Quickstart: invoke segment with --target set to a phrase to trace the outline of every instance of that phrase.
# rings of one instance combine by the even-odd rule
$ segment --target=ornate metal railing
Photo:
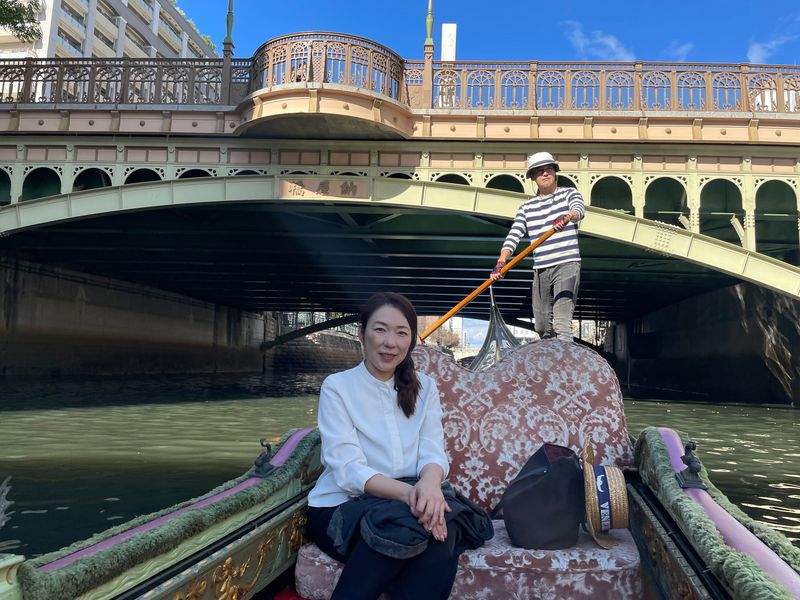
[[[17,59],[0,61],[0,103],[78,104],[230,105],[263,88],[298,82],[331,83],[354,87],[389,96],[416,109],[445,109],[546,111],[550,110],[715,113],[800,113],[800,67],[738,64],[485,62],[438,62],[404,61],[390,49],[363,38],[333,33],[303,33],[274,38],[260,47],[252,59]]]
[[[435,62],[433,66],[433,108],[500,110],[518,109],[525,110],[628,111],[800,112],[800,67],[787,67],[752,65],[637,63],[483,63]],[[406,66],[406,86],[423,85],[420,64],[411,69]],[[409,94],[410,98],[422,98],[420,94]]]
[[[403,101],[402,85],[404,68],[403,61],[397,54],[385,47],[363,38],[335,33],[300,33],[273,39],[260,47],[253,58],[252,90],[288,83],[311,81],[325,83],[333,83],[362,88]]]
[[[219,105],[223,103],[223,59],[105,59],[93,58],[89,59],[20,59],[0,61],[0,103],[42,103],[46,104],[67,103],[92,104],[181,104]]]

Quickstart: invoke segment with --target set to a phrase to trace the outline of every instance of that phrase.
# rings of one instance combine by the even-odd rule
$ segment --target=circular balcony
[[[256,137],[321,138],[379,138],[398,139],[412,136],[411,112],[404,84],[404,61],[399,55],[384,46],[360,37],[328,32],[307,32],[282,36],[266,42],[256,51],[250,66],[250,95],[244,100],[243,123],[236,133]]]

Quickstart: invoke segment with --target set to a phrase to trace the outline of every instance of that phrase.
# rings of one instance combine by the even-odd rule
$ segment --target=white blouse
[[[378,473],[392,478],[418,477],[422,468],[431,463],[439,465],[447,476],[449,467],[445,452],[441,409],[438,390],[434,380],[427,375],[416,372],[421,385],[414,414],[407,418],[397,403],[397,393],[394,389],[394,378],[384,382],[373,377],[362,362],[357,367],[328,376],[322,384],[318,412],[318,423],[322,440],[321,459],[325,469],[309,495],[308,504],[315,507],[337,506],[350,498],[363,494],[365,482]]]

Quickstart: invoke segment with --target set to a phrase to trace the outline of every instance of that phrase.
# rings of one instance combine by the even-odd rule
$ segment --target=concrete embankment
[[[258,372],[270,369],[331,372],[353,366],[361,359],[360,345],[354,337],[334,332],[322,332],[298,339],[263,353],[261,348],[263,341],[276,339],[278,331],[278,315],[274,313],[251,313],[202,301],[141,285],[12,258],[0,258],[0,378],[234,372]]]
[[[323,372],[334,372],[350,368],[359,363],[361,359],[361,348],[358,339],[352,336],[341,333],[324,331],[293,340],[267,351],[265,358],[267,368],[283,371],[291,370]]]
[[[176,372],[255,371],[262,369],[261,343],[275,332],[278,323],[272,315],[255,314],[216,305],[144,286],[15,259],[0,259],[0,377],[166,373]]]
[[[694,398],[717,402],[771,403],[800,405],[800,302],[755,285],[743,283],[682,301],[625,324],[617,324],[607,337],[605,350],[613,352],[616,358],[615,367],[622,385],[633,397]]]

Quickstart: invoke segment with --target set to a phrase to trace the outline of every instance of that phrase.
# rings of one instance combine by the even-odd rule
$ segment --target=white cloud
[[[667,59],[667,60],[679,62],[685,62],[694,45],[688,41],[684,43],[673,39],[663,51],[662,53]]]
[[[619,39],[612,35],[599,30],[593,30],[587,35],[579,22],[566,20],[563,24],[567,30],[567,38],[578,53],[582,60],[618,61],[629,62],[636,59],[633,51],[625,47]]]
[[[797,35],[785,36],[777,37],[765,42],[751,42],[748,48],[747,55],[749,63],[763,64],[768,62],[770,56],[776,52],[783,45],[797,38]]]
[[[469,346],[480,346],[484,341],[488,327],[488,321],[466,318],[464,318],[462,327],[465,334],[466,341]]]

